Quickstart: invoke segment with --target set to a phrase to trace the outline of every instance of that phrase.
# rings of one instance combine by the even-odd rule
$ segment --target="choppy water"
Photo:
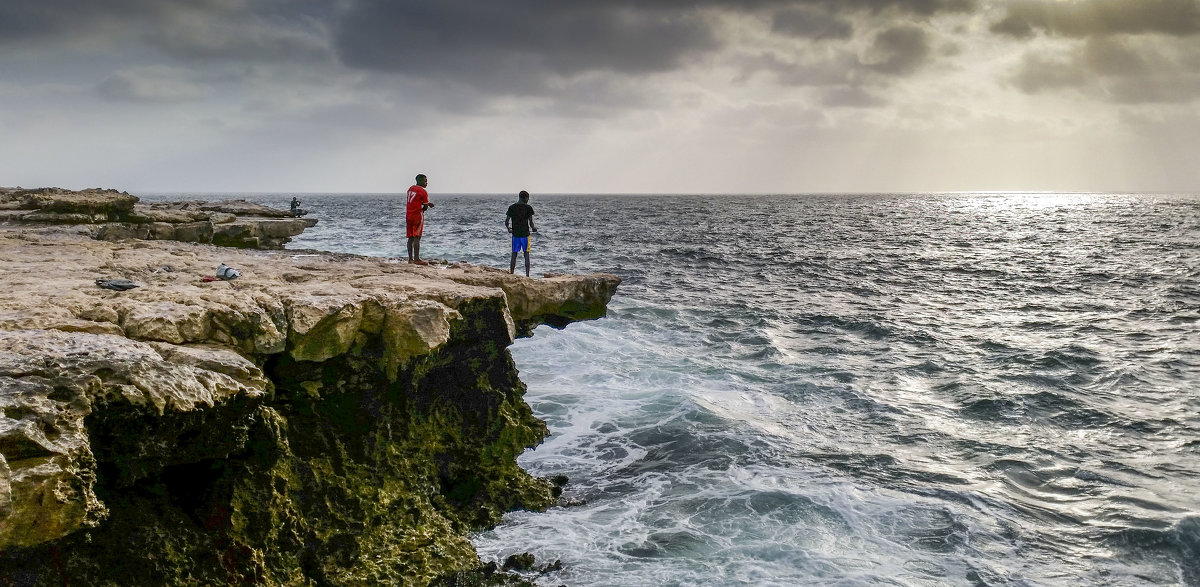
[[[540,580],[547,585],[1200,585],[1200,198],[1193,196],[1042,194],[846,196],[533,196],[540,232],[533,240],[534,273],[607,271],[625,278],[606,318],[556,331],[542,327],[512,348],[536,414],[548,421],[553,436],[521,460],[535,475],[568,474],[567,496],[582,505],[509,515],[504,524],[474,540],[485,560],[529,550],[541,561],[563,560],[565,570]],[[403,217],[399,196],[303,196],[320,223],[288,246],[403,257]],[[447,196],[433,192],[422,256],[508,266],[503,218],[510,196]],[[291,194],[256,198],[282,208]]]

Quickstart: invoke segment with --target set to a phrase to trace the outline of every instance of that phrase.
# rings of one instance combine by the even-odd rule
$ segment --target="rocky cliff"
[[[506,510],[544,508],[554,504],[558,489],[551,480],[533,478],[515,464],[516,456],[548,434],[522,398],[524,388],[506,347],[540,323],[557,326],[602,315],[620,280],[607,274],[529,279],[498,270],[461,265],[415,266],[388,260],[316,252],[245,250],[162,240],[94,240],[73,227],[40,227],[11,222],[0,229],[5,295],[0,296],[0,585],[205,585],[239,583],[278,585],[418,585],[480,563],[465,534],[495,524]],[[240,270],[239,279],[210,281],[218,262]],[[134,287],[120,292],[97,285],[108,279],[127,279]]]

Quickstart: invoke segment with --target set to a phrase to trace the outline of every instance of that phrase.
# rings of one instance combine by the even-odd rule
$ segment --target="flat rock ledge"
[[[235,249],[166,240],[97,241],[68,227],[21,223],[0,224],[0,258],[4,258],[6,295],[0,297],[0,577],[22,585],[224,584],[246,582],[270,585],[423,585],[481,564],[466,535],[498,523],[503,512],[553,506],[565,481],[534,478],[516,465],[516,457],[549,433],[527,405],[508,346],[539,324],[557,326],[602,316],[620,280],[612,274],[531,279],[488,268],[465,265],[417,266],[385,259],[319,252]],[[232,281],[210,281],[219,262],[237,268],[242,276]],[[137,286],[120,292],[98,286],[105,279],[127,279]],[[96,197],[137,206],[127,195],[104,191]]]
[[[195,201],[143,203],[136,196],[114,190],[94,189],[75,191],[56,188],[23,189],[19,188],[0,188],[0,226],[78,225],[95,239],[115,241],[127,239],[164,240],[214,244],[240,248],[281,249],[292,237],[317,224],[317,218],[294,218],[290,212],[241,200],[214,202]]]

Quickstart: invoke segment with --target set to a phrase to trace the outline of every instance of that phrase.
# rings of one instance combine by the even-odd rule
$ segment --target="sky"
[[[0,4],[0,186],[120,189],[131,192],[404,192],[418,172],[428,174],[431,193],[700,193],[704,194],[1007,191],[1198,192],[1200,184],[1200,0],[436,0],[3,0]]]

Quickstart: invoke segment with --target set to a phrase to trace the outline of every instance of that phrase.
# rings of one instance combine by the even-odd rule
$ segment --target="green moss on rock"
[[[294,339],[290,351],[258,358],[274,387],[273,396],[236,397],[209,409],[164,417],[131,407],[102,409],[86,422],[100,472],[95,488],[111,514],[98,526],[37,547],[0,552],[0,584],[43,585],[206,585],[240,583],[271,585],[420,585],[480,567],[467,533],[495,525],[506,510],[546,508],[554,503],[557,487],[518,468],[515,457],[547,436],[546,424],[533,416],[507,346],[512,340],[500,297],[464,303],[444,323],[445,343],[396,361],[397,336],[378,307],[347,308],[326,322],[316,321],[308,339]],[[340,353],[328,357],[315,346],[316,339],[335,339]]]

